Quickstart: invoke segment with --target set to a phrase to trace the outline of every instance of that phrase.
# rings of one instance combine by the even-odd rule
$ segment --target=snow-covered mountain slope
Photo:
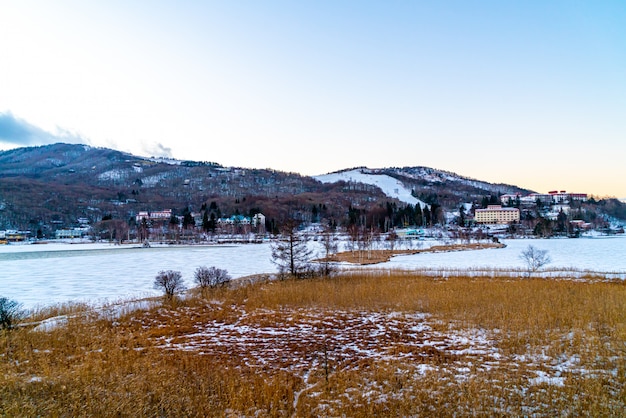
[[[354,170],[345,171],[323,175],[314,176],[315,179],[323,183],[334,183],[339,181],[354,182],[362,183],[377,186],[388,196],[413,205],[419,204],[423,208],[427,204],[411,195],[411,189],[406,187],[402,182],[386,174],[373,174],[370,170],[364,169],[352,169]]]
[[[383,169],[385,171],[420,181],[425,181],[434,184],[450,184],[454,183],[467,186],[493,193],[512,193],[525,192],[527,191],[516,186],[501,184],[494,184],[459,175],[451,172],[425,167],[405,167],[401,168],[393,168]]]

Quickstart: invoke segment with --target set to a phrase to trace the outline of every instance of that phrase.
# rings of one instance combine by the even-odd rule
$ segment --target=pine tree
[[[202,224],[202,228],[204,232],[209,232],[210,228],[208,211],[205,210],[203,214]]]
[[[428,227],[432,225],[431,222],[432,222],[431,217],[431,212],[428,207],[429,206],[425,206],[423,211],[424,217],[424,225]]]
[[[418,203],[416,206],[415,212],[416,226],[420,227],[423,226],[424,222],[423,216],[424,217],[422,209],[420,204]]]

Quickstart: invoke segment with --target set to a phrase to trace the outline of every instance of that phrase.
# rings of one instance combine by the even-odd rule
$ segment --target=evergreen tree
[[[428,227],[431,226],[431,212],[428,207],[429,206],[425,206],[423,211],[424,217],[424,225]]]
[[[216,217],[215,213],[211,213],[209,222],[208,223],[208,228],[210,232],[214,233],[216,230],[217,223],[216,221]]]
[[[186,229],[195,225],[195,222],[192,215],[190,210],[187,206],[183,211],[183,228]]]
[[[355,208],[354,208],[350,205],[348,209],[348,225],[356,225],[359,219],[360,215],[360,210]]]
[[[415,225],[419,227],[423,226],[424,222],[423,216],[424,217],[422,209],[420,204],[419,203],[416,205],[415,214],[415,221],[416,219]]]
[[[558,215],[557,218],[555,229],[558,232],[562,234],[568,231],[568,222],[567,215],[561,210]]]
[[[459,209],[459,216],[458,225],[462,227],[464,227],[466,218],[465,209],[464,205],[461,205]]]
[[[406,218],[408,226],[409,225],[415,225],[416,221],[415,220],[415,206],[408,204],[405,209],[406,213]]]
[[[394,207],[391,202],[386,202],[386,208],[387,216],[389,219],[393,219],[394,211],[395,208]]]
[[[209,232],[210,228],[208,211],[205,210],[203,214],[202,224],[202,228],[204,232]]]
[[[548,237],[552,236],[552,233],[553,229],[551,221],[547,220],[544,218],[539,218],[539,219],[533,230],[534,235],[536,235],[540,237]]]
[[[319,213],[317,205],[313,204],[312,207],[311,211],[312,215],[312,222],[317,223],[315,222],[319,222]]]
[[[430,213],[431,220],[430,224],[431,226],[439,223],[443,221],[443,213],[442,209],[440,205],[436,203],[432,203],[434,204],[431,204]]]

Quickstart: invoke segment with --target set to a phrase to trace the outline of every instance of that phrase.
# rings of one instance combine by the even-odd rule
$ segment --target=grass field
[[[332,255],[327,260],[333,262],[347,262],[355,264],[366,265],[382,263],[388,261],[393,257],[399,255],[411,255],[421,253],[429,253],[478,250],[483,249],[504,248],[506,245],[499,243],[486,242],[482,243],[472,243],[458,244],[436,245],[421,249],[405,249],[383,250],[375,249],[363,250],[343,251]],[[327,261],[324,258],[319,261]]]
[[[36,315],[39,321],[47,315],[68,313],[65,324],[43,332],[27,325],[0,335],[0,416],[473,416],[477,415],[598,416],[621,416],[626,408],[626,284],[621,281],[581,281],[536,279],[456,277],[443,280],[408,272],[360,272],[329,279],[267,282],[194,294],[184,300],[165,301],[152,308],[132,311],[108,320],[97,311],[86,307],[64,307]]]

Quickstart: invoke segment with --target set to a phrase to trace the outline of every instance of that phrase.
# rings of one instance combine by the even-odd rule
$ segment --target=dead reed
[[[42,333],[26,326],[0,335],[0,416],[372,416],[576,415],[619,416],[626,408],[626,290],[625,282],[579,281],[542,279],[453,277],[445,279],[426,277],[411,272],[354,272],[338,278],[260,283],[202,293],[185,300],[108,317],[93,309],[70,309],[66,324]]]
[[[484,243],[472,243],[458,244],[436,245],[427,248],[419,249],[396,249],[392,250],[384,249],[360,249],[349,251],[344,251],[331,255],[327,261],[336,262],[346,262],[363,265],[368,265],[382,263],[388,261],[393,257],[397,255],[409,255],[421,253],[435,253],[446,252],[467,251],[492,248],[502,248],[506,245],[499,243],[486,242]],[[325,258],[319,261],[326,261]]]

